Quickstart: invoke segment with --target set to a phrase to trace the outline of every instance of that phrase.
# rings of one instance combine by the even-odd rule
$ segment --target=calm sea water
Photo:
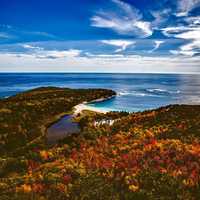
[[[140,111],[159,107],[170,104],[200,104],[200,75],[180,75],[158,74],[77,74],[79,73],[72,74],[68,73],[52,74],[41,73],[43,74],[36,74],[30,73],[26,74],[16,73],[10,74],[2,73],[0,76],[0,97],[3,98],[34,88],[42,86],[53,86],[75,88],[106,88],[115,90],[117,94],[116,98],[101,103],[89,104],[92,106],[97,107],[103,110],[113,110],[136,111]]]

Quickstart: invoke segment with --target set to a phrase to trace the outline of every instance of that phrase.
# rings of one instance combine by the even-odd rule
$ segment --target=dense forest
[[[11,153],[15,153],[19,151],[24,147],[24,149],[34,145],[43,144],[45,137],[45,126],[54,121],[59,115],[63,115],[72,111],[73,106],[74,106],[85,101],[90,101],[101,98],[106,98],[111,96],[116,93],[110,90],[96,89],[79,89],[79,90],[55,88],[53,87],[49,87],[47,88],[40,88],[25,92],[9,98],[0,101],[0,155]]]
[[[153,110],[135,113],[117,112],[110,112],[106,114],[90,112],[84,112],[73,119],[79,123],[81,130],[81,134],[72,134],[53,146],[45,144],[45,127],[61,114],[71,111],[73,106],[84,101],[89,101],[100,98],[105,98],[115,95],[115,92],[108,90],[76,90],[53,88],[40,88],[11,97],[0,102],[1,138],[0,179],[0,199],[25,200],[63,200],[67,199],[72,200],[164,200],[200,200],[200,105],[172,105]]]

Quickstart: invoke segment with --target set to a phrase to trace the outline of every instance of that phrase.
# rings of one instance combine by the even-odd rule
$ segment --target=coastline
[[[71,119],[75,117],[79,114],[80,114],[84,111],[90,111],[98,113],[106,114],[106,113],[111,111],[107,110],[104,110],[100,109],[87,105],[89,103],[100,102],[108,100],[116,96],[115,95],[105,98],[100,98],[95,100],[89,101],[85,101],[73,107],[71,111],[61,113],[52,117],[52,118],[46,121],[45,124],[42,125],[41,128],[42,137],[46,137],[46,141],[48,144],[47,140],[48,134],[48,128],[52,125],[56,123],[61,120],[64,116],[71,116]],[[41,139],[41,135],[40,137],[36,138],[36,140]]]
[[[80,104],[79,104],[75,106],[74,105],[74,110],[73,115],[75,115],[75,116],[81,113],[83,112],[81,111],[87,110],[100,113],[107,114],[105,113],[110,112],[105,110],[104,110],[96,108],[95,108],[91,106],[86,105],[86,103],[82,103]]]
[[[102,98],[90,101],[91,102],[86,102],[86,101],[73,107],[73,115],[75,115],[75,116],[81,113],[83,112],[81,111],[87,110],[100,113],[107,114],[105,113],[110,112],[109,110],[105,110],[97,108],[87,105],[89,103],[101,102],[109,100],[115,97],[117,95],[113,95],[111,96],[106,98]]]

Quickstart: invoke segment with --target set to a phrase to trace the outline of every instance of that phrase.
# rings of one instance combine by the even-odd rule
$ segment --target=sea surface
[[[185,75],[163,74],[109,74],[87,73],[0,73],[0,98],[5,98],[23,91],[43,86],[53,86],[75,88],[105,88],[114,90],[117,92],[117,96],[110,100],[99,103],[93,103],[88,105],[104,110],[130,111],[141,111],[171,104],[200,104],[200,75]]]

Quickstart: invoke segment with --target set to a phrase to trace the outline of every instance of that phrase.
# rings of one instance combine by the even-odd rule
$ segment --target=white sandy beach
[[[108,112],[108,111],[100,109],[87,105],[84,103],[80,104],[79,104],[75,106],[74,107],[74,115],[76,115],[80,113],[84,110],[88,110],[101,113],[105,113],[104,114]]]
[[[87,103],[86,101],[82,103],[75,106],[74,107],[74,115],[76,115],[80,113],[84,110],[94,111],[95,112],[104,113],[104,114],[112,110],[109,110],[97,108],[87,105],[88,101]],[[94,102],[92,103],[96,102],[100,102],[111,99],[112,98],[116,96],[114,95],[111,96],[106,98],[100,98],[89,102],[91,103]]]

